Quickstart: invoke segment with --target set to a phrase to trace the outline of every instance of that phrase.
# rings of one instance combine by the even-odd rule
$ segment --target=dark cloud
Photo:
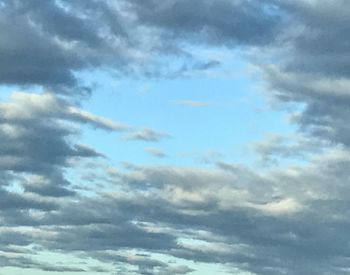
[[[275,1],[288,17],[289,22],[288,27],[281,33],[283,37],[278,44],[268,50],[268,64],[262,65],[262,71],[268,84],[267,90],[272,93],[274,98],[284,102],[297,102],[304,106],[294,117],[294,121],[299,125],[301,130],[334,143],[340,143],[349,146],[349,135],[350,131],[345,119],[348,115],[349,95],[349,52],[348,48],[349,40],[344,34],[349,27],[349,16],[346,11],[348,5],[347,1],[336,1]],[[271,56],[275,57],[271,66]]]
[[[146,256],[154,253],[186,260],[214,264],[224,264],[243,271],[249,271],[255,274],[347,274],[343,270],[349,250],[343,243],[347,240],[347,233],[349,229],[347,203],[349,159],[346,153],[336,151],[322,157],[305,167],[293,167],[286,169],[273,171],[264,176],[243,167],[220,163],[220,170],[215,169],[211,171],[190,168],[140,167],[125,173],[115,181],[123,191],[113,194],[106,194],[96,198],[81,197],[77,202],[67,201],[54,212],[45,211],[41,216],[35,218],[37,230],[47,232],[39,239],[34,235],[23,235],[23,246],[32,241],[50,251],[60,251],[66,253],[83,253],[104,262],[127,264],[138,268],[135,274],[165,274],[167,270],[174,270],[175,274],[185,274],[192,269],[155,260]],[[140,251],[140,256],[126,256],[136,250]],[[263,185],[264,193],[259,189],[258,185]],[[10,239],[3,237],[10,243]]]
[[[55,197],[59,197],[72,196],[76,194],[76,192],[72,190],[66,189],[69,184],[65,179],[60,176],[62,175],[58,175],[58,180],[56,176],[54,179],[50,174],[50,179],[43,177],[32,177],[28,180],[27,180],[22,184],[25,192],[28,192],[37,194],[43,196]]]
[[[116,267],[127,264],[136,268],[134,274],[165,274],[171,270],[174,274],[187,274],[195,267],[181,266],[153,258],[153,254],[200,263],[219,264],[256,274],[346,274],[347,256],[350,252],[345,244],[350,226],[347,197],[350,160],[347,153],[342,150],[330,152],[304,167],[292,167],[275,170],[263,175],[244,167],[225,163],[218,163],[219,169],[206,170],[202,169],[167,167],[136,167],[132,170],[117,174],[109,174],[120,191],[116,193],[106,193],[91,197],[82,197],[62,200],[54,211],[49,211],[44,208],[28,205],[21,206],[17,209],[4,209],[0,214],[8,227],[15,226],[20,237],[3,234],[4,247],[10,247],[15,237],[19,248],[35,243],[42,250],[55,251],[66,254],[80,253],[106,263],[112,263]],[[30,225],[36,231],[21,233],[20,225]],[[29,208],[33,209],[24,215],[14,215],[12,211],[24,211]],[[2,266],[22,265],[4,261]],[[49,270],[46,266],[35,265],[31,267]]]
[[[68,1],[17,1],[2,1],[0,12],[0,32],[2,39],[0,50],[0,59],[2,66],[0,66],[0,81],[4,84],[15,84],[20,85],[37,84],[50,88],[57,92],[64,92],[77,93],[86,91],[86,88],[82,87],[76,77],[74,73],[87,69],[106,66],[118,67],[123,61],[124,50],[122,46],[125,34],[121,21],[122,17],[116,9],[112,9],[105,1],[76,1],[72,3]]]
[[[41,94],[13,93],[10,102],[0,104],[0,111],[2,115],[0,119],[0,138],[2,141],[0,147],[0,169],[9,172],[24,173],[38,175],[34,177],[27,176],[24,182],[25,191],[43,195],[54,196],[63,196],[75,194],[74,192],[67,189],[69,182],[64,178],[62,169],[69,167],[68,161],[73,158],[92,158],[101,157],[102,155],[93,149],[83,145],[71,143],[70,139],[78,133],[76,126],[80,124],[89,124],[94,127],[114,131],[123,130],[122,126],[111,121],[81,110],[68,102],[51,94]]]
[[[164,1],[160,4],[157,1],[151,0],[145,1],[130,1],[133,9],[137,15],[140,22],[164,30],[164,36],[171,37],[178,39],[197,39],[201,40],[205,43],[220,45],[237,44],[245,44],[262,45],[271,43],[275,38],[281,19],[276,11],[277,7],[270,0],[264,3],[260,3],[256,1],[229,1],[225,0],[213,1],[214,0],[177,1],[170,0]]]
[[[121,1],[114,3],[107,1],[40,1],[32,0],[28,1],[18,0],[12,1],[2,0],[0,11],[0,34],[2,38],[0,49],[0,82],[4,84],[27,85],[39,85],[60,93],[75,94],[90,92],[91,88],[85,86],[76,75],[87,70],[105,69],[120,73],[139,73],[151,76],[163,75],[173,77],[178,74],[162,73],[162,69],[156,68],[146,60],[150,60],[154,63],[160,55],[171,56],[182,56],[186,59],[189,55],[178,43],[183,41],[198,41],[218,45],[267,45],[274,41],[282,20],[278,13],[278,7],[269,1],[263,4],[256,1],[232,1],[226,0],[214,1],[210,0],[200,1],[163,1],[161,5],[155,1]],[[205,60],[194,66],[196,70],[208,69],[218,65],[217,61]]]
[[[0,189],[1,200],[0,205],[0,210],[18,209],[22,209],[26,210],[30,209],[49,210],[53,210],[57,208],[57,204],[51,201],[40,198],[24,195],[18,194],[4,190],[5,189]]]
[[[257,274],[326,274],[330,272],[345,274],[342,270],[342,264],[338,261],[348,253],[341,244],[346,235],[346,229],[349,225],[346,221],[347,214],[340,210],[346,205],[346,195],[341,196],[338,192],[343,192],[347,189],[345,168],[349,165],[347,155],[337,152],[325,157],[306,168],[293,168],[297,170],[277,172],[262,180],[261,176],[245,169],[225,167],[229,173],[216,171],[212,174],[205,171],[150,168],[140,170],[124,176],[123,185],[128,181],[135,193],[137,189],[150,191],[152,195],[130,200],[120,200],[116,198],[116,208],[143,222],[141,226],[166,230],[172,227],[174,234],[178,237],[203,240],[198,232],[209,231],[223,243],[221,248],[210,238],[204,238],[207,242],[207,250],[190,242],[185,246],[180,244],[168,252],[171,255],[191,260],[212,263],[229,263]],[[261,197],[253,182],[264,186],[267,193]],[[239,176],[248,172],[252,174],[245,179]],[[329,211],[343,214],[329,215]],[[186,230],[192,230],[192,235]],[[337,181],[333,182],[336,174]],[[134,179],[138,179],[137,185]]]
[[[341,0],[332,1],[327,0],[325,1],[286,1],[280,4],[282,8],[291,15],[296,25],[295,27],[292,38],[292,45],[291,54],[288,59],[290,63],[286,66],[288,70],[309,73],[313,73],[331,78],[340,76],[349,77],[349,65],[346,58],[349,54],[348,47],[349,39],[342,35],[348,31],[349,27],[347,23],[350,19],[349,14],[345,11],[349,6],[348,2]]]
[[[95,128],[100,128],[111,131],[118,131],[124,129],[121,125],[111,121],[84,111],[63,99],[47,93],[41,94],[19,93],[13,93],[9,101],[0,103],[0,137],[1,141],[0,148],[0,215],[2,222],[1,228],[14,225],[21,226],[34,226],[41,224],[40,217],[46,213],[58,211],[61,207],[61,198],[74,197],[78,195],[65,175],[66,171],[71,168],[71,160],[93,159],[102,158],[102,154],[87,146],[76,143],[75,139],[80,132],[80,125],[87,124]],[[35,265],[24,265],[12,259],[7,265],[25,268],[40,268],[44,270],[62,270],[54,267]],[[29,243],[20,246],[25,246],[37,242],[28,237]]]

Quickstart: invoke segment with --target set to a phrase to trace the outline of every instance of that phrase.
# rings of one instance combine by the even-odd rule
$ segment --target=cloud
[[[169,138],[170,136],[169,134],[161,132],[158,132],[154,130],[148,128],[144,128],[144,129],[136,131],[135,131],[124,137],[126,141],[127,140],[134,140],[150,142],[158,142],[163,139],[165,138]]]
[[[195,269],[193,263],[205,263],[234,270],[238,273],[307,275],[320,274],[348,274],[349,259],[348,234],[350,228],[349,203],[350,160],[349,155],[349,50],[347,37],[349,16],[346,1],[265,1],[198,0],[190,1],[120,1],[116,4],[109,1],[0,1],[0,82],[5,85],[39,85],[53,92],[49,93],[13,93],[9,101],[0,103],[0,248],[0,265],[64,272],[87,271],[91,269],[58,265],[31,260],[37,250],[84,256],[107,263],[127,274],[186,274]],[[91,91],[76,75],[87,70],[106,69],[115,73],[142,74],[148,77],[163,75],[159,57],[176,57],[181,64],[178,73],[216,68],[219,64],[212,60],[193,61],[186,51],[187,44],[225,47],[249,52],[252,61],[259,68],[266,85],[266,94],[283,103],[297,102],[302,105],[291,117],[305,135],[291,140],[278,136],[256,143],[256,149],[265,159],[297,157],[310,153],[310,161],[302,166],[275,167],[262,171],[237,164],[218,162],[216,166],[203,169],[192,167],[142,166],[130,165],[122,171],[107,172],[95,180],[110,185],[109,191],[78,192],[65,174],[73,168],[72,160],[92,159],[95,164],[84,168],[92,174],[104,154],[76,141],[83,125],[110,131],[130,130],[129,126],[92,114],[71,103],[69,97],[58,96],[53,93],[73,95]],[[170,135],[147,128],[131,132],[125,139],[157,142]],[[162,152],[149,147],[147,152],[160,157]],[[184,105],[199,106],[202,102],[182,101]],[[170,260],[184,262],[184,266]]]
[[[129,42],[123,25],[127,25],[127,21],[117,8],[112,8],[107,1],[96,2],[92,1],[78,1],[74,3],[69,1],[51,2],[24,1],[20,0],[12,1],[2,0],[1,4],[0,19],[0,32],[3,42],[0,48],[1,64],[8,64],[0,67],[0,81],[4,84],[29,85],[39,85],[47,87],[56,92],[75,94],[90,92],[88,88],[81,84],[76,76],[76,72],[101,67],[121,68],[127,56],[133,56],[127,49]]]
[[[211,104],[208,102],[201,101],[187,100],[178,100],[173,102],[176,103],[174,104],[190,107],[203,107],[208,106]]]
[[[260,67],[267,84],[266,90],[275,99],[281,102],[296,102],[304,106],[295,117],[294,122],[300,126],[301,131],[308,133],[336,144],[339,143],[349,147],[350,130],[345,120],[348,115],[349,91],[349,72],[347,39],[342,39],[342,34],[346,32],[348,28],[347,21],[349,17],[344,11],[344,1],[305,1],[289,1],[275,2],[290,19],[289,27],[282,32],[283,39],[273,47],[269,48],[265,57],[260,58]],[[275,63],[265,60],[266,56],[274,56]]]
[[[156,148],[148,147],[149,148],[145,148],[145,151],[151,155],[155,157],[162,158],[166,157],[167,155],[161,150]]]
[[[288,214],[296,212],[301,211],[301,205],[295,199],[291,198],[286,198],[280,201],[272,202],[271,202],[260,205],[254,205],[255,208],[258,209],[262,210],[274,215]]]
[[[221,65],[221,62],[216,60],[212,60],[208,62],[205,62],[207,63],[197,65],[197,70],[206,70],[210,69],[215,68]]]
[[[29,243],[34,243],[45,250],[62,252],[66,254],[79,252],[104,262],[127,264],[139,268],[135,273],[165,274],[166,270],[174,270],[175,274],[184,274],[194,268],[179,267],[160,260],[156,260],[140,255],[145,253],[152,255],[153,253],[167,257],[203,263],[228,265],[243,272],[250,272],[254,274],[316,274],[330,273],[345,274],[342,270],[348,250],[343,244],[347,238],[348,214],[344,209],[348,208],[347,195],[349,187],[346,183],[350,163],[348,154],[341,151],[334,151],[319,157],[305,167],[290,167],[279,170],[273,170],[263,175],[245,167],[221,163],[219,168],[209,170],[194,168],[158,167],[136,167],[132,170],[118,175],[111,175],[111,180],[121,188],[119,192],[101,194],[91,198],[82,196],[76,200],[66,198],[55,211],[45,211],[42,215],[25,217],[34,220],[36,230],[46,234],[34,234],[30,232],[23,235],[23,246]],[[29,223],[18,216],[15,226]],[[10,225],[4,213],[0,212],[4,221]],[[9,238],[3,237],[10,244]],[[137,256],[135,250],[142,254]]]
[[[38,85],[55,92],[76,95],[90,93],[92,88],[84,84],[78,73],[99,69],[106,69],[118,74],[143,74],[147,76],[163,75],[173,77],[179,73],[162,73],[163,69],[157,67],[161,62],[159,56],[180,56],[186,68],[186,59],[191,55],[177,43],[183,40],[220,45],[264,45],[273,42],[280,27],[281,18],[277,12],[268,12],[278,8],[271,0],[264,4],[253,1],[206,0],[202,1],[163,1],[162,5],[154,1],[121,1],[114,3],[107,1],[63,1],[43,2],[18,0],[14,1],[2,0],[0,14],[0,34],[2,38],[0,49],[0,83],[8,85]],[[195,71],[216,67],[219,63],[214,60],[200,60],[194,67]]]
[[[26,248],[33,243],[43,251],[59,251],[67,255],[78,253],[106,263],[114,264],[116,269],[126,264],[135,268],[135,274],[165,274],[171,270],[174,274],[185,274],[196,268],[192,266],[187,267],[161,260],[165,258],[211,264],[235,268],[239,272],[250,272],[254,274],[324,274],[328,273],[343,274],[348,248],[342,244],[346,241],[349,224],[347,195],[349,187],[347,183],[350,161],[348,152],[343,150],[331,150],[304,166],[292,166],[261,173],[236,164],[222,163],[209,169],[156,166],[137,166],[118,173],[110,173],[106,180],[117,188],[118,192],[102,192],[93,196],[66,197],[56,202],[54,209],[51,202],[45,206],[47,195],[16,194],[11,191],[3,191],[1,203],[0,216],[7,231],[1,232],[2,249],[10,249],[15,237],[18,248]],[[30,266],[44,270],[55,270],[62,267],[34,264],[24,264],[29,255],[13,251],[18,260],[0,260],[1,266]],[[163,255],[156,260],[154,255]]]
[[[0,188],[1,199],[0,206],[0,210],[6,210],[4,211],[15,209],[23,209],[25,210],[34,209],[46,211],[55,210],[58,206],[56,203],[46,199],[40,198],[26,194],[17,194],[13,192],[10,192],[2,188]]]
[[[294,159],[299,159],[305,160],[334,146],[327,142],[323,140],[314,138],[309,136],[296,135],[288,136],[270,134],[263,139],[259,141],[253,143],[251,147],[257,153],[260,160],[264,165],[269,164],[278,164],[280,160]]]
[[[266,44],[270,43],[279,27],[280,17],[276,14],[268,13],[267,11],[274,8],[272,1],[268,1],[264,4],[253,1],[228,1],[224,0],[216,1],[209,0],[188,2],[183,0],[177,1],[166,0],[160,6],[155,0],[149,0],[141,2],[135,1],[130,1],[132,7],[141,23],[163,30],[169,36],[175,39],[183,38],[191,40],[196,39],[201,40],[207,43],[220,45],[221,44]]]
[[[66,272],[86,272],[86,270],[82,268],[78,268],[70,266],[61,266],[53,265],[50,263],[46,263],[33,260],[26,258],[22,256],[16,257],[5,256],[1,255],[0,257],[0,261],[3,265],[15,267],[25,269],[38,269],[43,271],[52,272],[59,272],[63,273]]]
[[[103,157],[103,155],[95,150],[84,145],[74,143],[69,140],[80,132],[76,127],[83,124],[87,124],[93,127],[111,131],[119,131],[125,128],[117,123],[81,110],[63,99],[48,93],[36,94],[17,92],[12,94],[9,102],[2,102],[0,105],[0,111],[2,115],[0,119],[0,137],[1,141],[0,150],[0,170],[10,172],[27,174],[26,178],[21,180],[25,191],[42,195],[57,197],[71,195],[76,193],[67,187],[71,184],[64,177],[63,169],[70,167],[69,160],[76,158],[94,158]]]

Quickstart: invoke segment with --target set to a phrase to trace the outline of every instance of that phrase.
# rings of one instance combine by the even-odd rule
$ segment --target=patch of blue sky
[[[10,85],[12,86],[1,85],[0,88],[0,100],[3,102],[9,101],[9,99],[11,95],[14,91],[19,91],[20,89],[18,87],[14,86]]]
[[[84,130],[83,140],[106,154],[113,160],[117,162],[127,162],[151,165],[163,164],[184,166],[198,164],[198,159],[210,152],[216,152],[226,161],[237,161],[252,164],[254,157],[246,148],[250,142],[258,140],[268,133],[290,134],[295,131],[295,127],[287,122],[285,112],[271,109],[266,99],[259,90],[260,84],[247,70],[247,63],[235,57],[222,62],[221,67],[214,70],[218,73],[211,74],[209,69],[202,72],[196,71],[186,76],[169,79],[152,79],[114,78],[102,72],[85,73],[82,78],[93,79],[97,83],[96,88],[91,98],[84,103],[84,108],[96,114],[140,128],[150,128],[167,133],[172,137],[153,143],[143,141],[127,141],[122,138],[124,134],[106,134],[105,132],[88,129]],[[165,158],[157,158],[144,151],[145,147],[157,147],[169,157]],[[204,55],[218,56],[217,52]],[[225,54],[220,57],[224,60]]]

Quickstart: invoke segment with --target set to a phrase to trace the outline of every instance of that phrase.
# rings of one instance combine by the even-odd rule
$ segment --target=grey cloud
[[[0,67],[1,74],[0,81],[5,84],[16,84],[20,85],[35,84],[46,86],[59,92],[81,93],[88,90],[79,84],[75,72],[103,66],[117,66],[123,63],[123,57],[126,51],[122,46],[125,35],[121,21],[123,17],[116,9],[112,9],[105,1],[77,1],[73,3],[69,1],[17,1],[2,1],[0,13],[0,31],[3,43],[0,48],[1,56],[1,64],[7,64]],[[103,29],[109,33],[103,35]],[[120,40],[119,46],[117,40]]]
[[[119,274],[121,271],[123,265],[128,264],[136,267],[135,271],[131,273],[131,270],[129,270],[124,274],[150,274],[155,275],[172,274],[176,275],[187,274],[195,270],[183,265],[173,265],[168,262],[155,259],[148,254],[136,254],[132,253],[124,255],[111,252],[102,251],[94,253],[94,257],[99,259],[103,261],[113,261],[121,264],[121,266],[117,268]]]
[[[51,240],[46,247],[50,249],[64,249],[70,251],[91,251],[112,250],[116,248],[142,248],[150,251],[155,250],[170,249],[175,246],[174,237],[169,234],[148,232],[141,229],[129,223],[121,223],[115,226],[108,224],[101,224],[97,226],[93,225],[88,226],[84,225],[77,228],[73,228],[61,229],[57,231],[57,236]],[[90,241],[88,242],[82,242],[82,238]],[[76,238],[79,234],[81,238]],[[111,236],[115,236],[112,239]]]
[[[209,0],[201,1],[163,1],[161,5],[156,1],[150,0],[140,2],[138,1],[129,1],[131,2],[140,22],[164,30],[164,36],[171,36],[175,39],[181,39],[186,38],[190,40],[198,39],[208,43],[221,45],[222,44],[267,44],[274,40],[277,29],[282,19],[276,13],[268,12],[278,8],[270,0],[263,4],[255,1],[228,1],[224,0],[216,1]]]
[[[208,62],[205,62],[207,63],[197,65],[197,69],[200,70],[206,70],[210,69],[215,68],[221,65],[221,62],[216,60],[212,60]]]
[[[77,144],[73,147],[69,147],[64,138],[76,132],[74,128],[59,122],[73,122],[86,123],[99,128],[110,130],[120,130],[119,125],[111,121],[80,110],[67,102],[55,97],[51,94],[37,94],[15,93],[12,98],[12,102],[4,103],[0,105],[2,116],[0,120],[2,139],[6,145],[1,151],[3,155],[10,154],[14,154],[22,149],[24,157],[45,158],[45,163],[62,163],[61,156],[79,156],[96,157],[101,155],[89,147]],[[57,150],[52,153],[52,157],[50,157],[50,150]],[[23,142],[28,142],[28,145],[24,145]],[[30,128],[25,125],[30,125]]]
[[[163,158],[167,156],[163,151],[157,148],[147,147],[149,148],[145,148],[145,151],[151,155],[159,158]]]
[[[162,139],[171,137],[170,136],[170,135],[166,133],[160,132],[155,131],[155,130],[147,128],[143,128],[145,129],[135,131],[126,136],[125,137],[126,140],[136,140],[150,142],[158,142]]]
[[[28,180],[22,183],[25,192],[28,192],[37,194],[46,197],[59,197],[72,196],[76,194],[76,192],[67,188],[69,184],[70,183],[60,176],[62,175],[58,175],[54,178],[53,179],[50,175],[50,178],[42,177],[34,177],[30,180]]]
[[[172,265],[146,257],[126,257],[127,252],[154,253],[173,258],[230,267],[256,274],[289,274],[293,275],[348,274],[349,259],[348,234],[350,228],[349,197],[349,167],[348,86],[347,42],[348,16],[345,1],[270,1],[265,4],[255,1],[195,1],[130,1],[124,8],[137,21],[131,23],[125,17],[102,1],[73,1],[48,2],[28,1],[0,1],[0,32],[3,42],[0,47],[0,82],[8,84],[38,84],[52,88],[59,86],[62,93],[80,85],[74,74],[89,68],[108,67],[118,70],[130,65],[123,57],[137,63],[126,49],[129,45],[135,51],[140,48],[124,29],[130,24],[146,26],[156,34],[161,46],[150,45],[143,52],[170,54],[164,49],[171,44],[172,54],[180,52],[178,42],[199,41],[213,45],[263,46],[271,56],[284,56],[274,66],[262,65],[261,69],[274,97],[283,102],[298,102],[306,105],[293,119],[300,125],[302,130],[328,141],[345,144],[316,157],[304,167],[287,167],[261,173],[239,165],[220,162],[210,169],[201,169],[170,167],[137,167],[110,175],[109,182],[118,191],[85,196],[76,194],[63,174],[72,158],[97,158],[103,156],[94,149],[74,143],[71,139],[77,135],[81,124],[112,131],[122,130],[128,127],[85,112],[66,100],[49,94],[16,94],[11,101],[0,105],[0,187],[1,249],[18,257],[0,257],[0,265],[39,269],[47,271],[82,271],[86,269],[51,265],[32,261],[30,253],[22,250],[32,243],[41,249],[68,254],[80,253],[103,262],[132,265],[134,274],[189,273],[191,269]],[[319,142],[311,136],[309,140],[285,147],[282,140],[274,140],[258,145],[262,154],[290,156],[297,150],[309,150],[312,142]],[[127,138],[148,141],[158,141],[167,135],[148,129],[133,132]],[[287,15],[295,28],[288,28],[278,13]],[[109,35],[103,36],[94,20],[105,27]],[[27,233],[18,232],[27,229]]]
[[[289,18],[288,26],[282,34],[283,38],[279,43],[270,48],[267,55],[275,57],[274,65],[262,65],[261,70],[268,84],[267,89],[272,94],[274,98],[282,102],[297,102],[304,106],[294,120],[300,127],[302,131],[334,143],[339,143],[349,146],[349,135],[350,131],[345,119],[348,115],[349,89],[348,38],[344,36],[348,29],[349,16],[346,12],[348,2],[340,1],[274,1]],[[266,63],[266,60],[261,62]]]
[[[0,34],[2,38],[0,49],[0,82],[4,84],[25,85],[40,85],[53,91],[72,95],[91,92],[91,87],[85,86],[77,75],[81,72],[101,68],[121,74],[127,72],[129,76],[134,73],[149,76],[163,75],[171,78],[179,74],[162,73],[162,69],[157,68],[157,57],[164,55],[169,56],[182,56],[185,61],[189,54],[179,45],[184,41],[198,41],[218,45],[265,45],[273,43],[281,27],[282,18],[278,14],[278,6],[271,1],[262,4],[256,1],[232,1],[226,0],[214,1],[210,0],[200,1],[163,1],[161,5],[156,1],[120,1],[116,3],[108,1],[52,1],[48,2],[32,0],[28,1],[18,0],[14,1],[2,0],[0,12]],[[218,65],[216,61],[200,61],[193,69],[202,70]],[[148,66],[143,60],[151,60],[152,65]]]
[[[305,167],[290,167],[275,170],[263,175],[244,167],[225,163],[218,163],[219,169],[208,170],[191,168],[159,167],[136,167],[119,175],[111,174],[120,191],[116,193],[101,194],[94,197],[81,197],[74,199],[66,199],[57,210],[44,212],[35,219],[35,229],[47,232],[39,237],[32,235],[24,238],[23,246],[27,241],[39,245],[44,249],[66,253],[83,253],[100,261],[118,264],[126,263],[137,268],[134,274],[165,274],[166,270],[185,274],[189,269],[151,260],[141,254],[157,253],[165,256],[211,264],[219,264],[256,274],[347,274],[343,269],[347,264],[348,247],[343,245],[347,238],[349,228],[347,195],[349,190],[348,182],[350,161],[347,153],[339,150],[332,151],[316,159]],[[136,258],[122,255],[136,251],[140,253]],[[200,243],[191,241],[186,243],[184,239],[200,241]],[[4,219],[10,227],[9,220]]]
[[[97,116],[78,108],[69,102],[50,93],[35,94],[20,92],[14,92],[11,96],[11,102],[5,103],[1,103],[0,107],[3,115],[0,121],[4,124],[8,124],[12,121],[16,121],[19,123],[28,123],[32,120],[38,119],[44,116],[48,119],[53,119],[72,120],[70,121],[89,124],[97,128],[101,128],[107,130],[122,130],[127,127],[102,117]],[[11,125],[7,125],[8,132],[12,133]],[[57,127],[52,130],[61,130]],[[14,130],[13,132],[14,136],[16,133]],[[82,148],[81,146],[77,148]]]
[[[346,10],[350,4],[345,1],[339,0],[333,1],[328,0],[324,1],[287,1],[280,3],[281,7],[293,17],[298,28],[294,37],[291,54],[287,60],[291,62],[287,66],[288,70],[319,74],[328,77],[336,77],[343,76],[348,77],[349,65],[347,62],[348,50],[347,44],[349,40],[342,35],[347,32],[349,28],[347,23],[350,18]]]
[[[164,72],[161,70],[158,71],[159,76],[165,78],[175,79],[181,77],[192,77],[219,67],[221,64],[221,62],[214,60],[209,61],[205,61],[191,60],[195,58],[194,57],[189,55],[186,61],[177,68],[167,71]]]
[[[15,0],[17,1],[3,1],[0,13],[0,31],[3,42],[0,48],[2,61],[0,81],[4,84],[37,84],[48,87],[55,91],[74,93],[72,87],[86,91],[75,75],[87,69],[108,68],[114,71],[143,72],[149,76],[156,75],[162,70],[156,59],[162,55],[182,56],[185,62],[177,72],[163,75],[172,77],[193,70],[208,69],[218,64],[214,61],[195,62],[191,65],[187,64],[184,43],[191,42],[230,47],[237,46],[247,48],[259,46],[259,56],[262,48],[273,56],[278,56],[275,71],[262,66],[270,90],[274,90],[276,98],[285,101],[293,100],[306,104],[306,108],[298,122],[302,129],[332,141],[348,145],[349,130],[344,119],[347,115],[348,87],[347,39],[342,34],[347,32],[347,16],[344,1],[290,1],[268,1],[263,4],[258,1],[229,1],[225,0],[185,1],[166,0],[160,4],[156,1],[121,1],[114,5],[107,1],[76,1],[44,2]],[[156,38],[154,44],[149,45],[145,44],[147,33]],[[152,56],[151,66],[145,66],[139,53],[146,59]],[[92,119],[86,117],[84,113],[78,113],[76,119],[81,121]],[[111,127],[123,128],[123,125],[115,125]],[[143,135],[138,136],[142,139],[148,139]],[[100,126],[102,121],[96,121]],[[146,29],[150,32],[141,32]]]
[[[302,169],[289,175],[288,171],[279,176],[275,175],[270,183],[264,182],[284,192],[273,194],[272,189],[270,193],[273,197],[291,195],[298,197],[305,206],[305,210],[288,216],[276,216],[268,214],[275,207],[285,208],[280,199],[273,203],[274,198],[270,198],[271,202],[257,205],[268,211],[261,215],[244,207],[242,203],[238,203],[237,208],[232,206],[226,210],[218,208],[218,204],[213,204],[210,209],[205,207],[207,199],[200,202],[200,207],[195,207],[197,198],[193,197],[193,204],[187,204],[188,209],[200,209],[197,215],[186,214],[164,206],[159,210],[157,206],[153,207],[151,201],[146,204],[150,209],[157,209],[158,215],[153,218],[179,228],[184,224],[185,228],[209,230],[225,238],[225,243],[234,245],[237,241],[248,248],[249,254],[240,254],[231,253],[217,254],[213,252],[202,253],[196,250],[191,252],[187,250],[174,250],[174,255],[190,259],[194,258],[200,261],[235,263],[242,268],[246,267],[251,271],[257,274],[314,274],[332,271],[341,274],[345,274],[337,264],[337,258],[343,254],[341,246],[335,239],[333,229],[329,234],[324,230],[335,226],[330,216],[317,220],[317,216],[323,213],[318,212],[319,204],[325,206],[340,207],[340,203],[335,204],[332,198],[326,199],[316,199],[320,196],[329,196],[328,186],[334,186],[334,176],[344,169],[342,157],[337,161],[324,159],[316,163],[314,167]],[[154,183],[151,188],[155,187],[160,180],[153,173],[143,179],[145,183]],[[162,180],[168,184],[176,184],[182,180],[172,180],[171,174],[165,174],[161,173],[162,177],[170,177]],[[314,265],[321,261],[325,257],[334,257],[328,265],[323,264],[317,269]],[[200,185],[192,191],[196,194],[196,190],[200,190],[202,195],[209,186]],[[342,228],[349,226],[341,222],[340,226],[336,229],[338,233],[342,232]],[[187,174],[183,179],[187,179],[197,185],[199,180],[190,179]],[[343,187],[342,179],[338,179],[336,189]],[[216,195],[220,196],[220,185],[215,184]],[[179,210],[186,210],[186,204],[182,202]],[[328,243],[333,243],[334,247],[327,251]],[[291,255],[291,250],[299,251],[299,256],[295,254]],[[286,264],[282,266],[278,259],[284,260]],[[254,181],[261,182],[257,175]],[[332,194],[333,198],[337,198],[339,194]],[[209,183],[211,179],[203,175]],[[317,257],[312,251],[318,251]],[[192,190],[184,185],[185,190]],[[332,168],[324,169],[331,164]],[[172,211],[168,213],[160,214],[165,211]],[[142,214],[149,215],[144,210]],[[235,182],[233,177],[230,182]],[[309,184],[304,184],[306,179]],[[256,194],[251,197],[256,199]],[[219,197],[222,202],[224,197]],[[250,190],[250,184],[246,187]],[[236,168],[239,173],[243,172]],[[282,185],[280,180],[285,181]],[[294,269],[297,264],[298,270]],[[321,175],[319,171],[324,171]],[[309,236],[311,233],[314,237]],[[232,193],[230,197],[232,201]],[[324,245],[324,249],[320,247]]]
[[[3,189],[0,189],[1,200],[0,203],[0,210],[19,209],[36,209],[48,211],[57,209],[58,205],[54,202],[26,195],[10,192]]]
[[[38,269],[43,271],[52,272],[58,272],[62,273],[69,272],[85,272],[87,271],[82,268],[77,268],[70,266],[59,266],[43,262],[36,261],[22,256],[16,257],[4,256],[0,256],[0,265],[4,266],[8,266],[20,268],[25,269]]]
[[[111,271],[109,269],[98,266],[92,266],[94,267],[90,267],[89,270],[92,272],[103,273],[107,273]]]
[[[279,160],[283,160],[292,158],[301,159],[307,159],[308,157],[312,157],[315,153],[320,153],[325,150],[331,146],[329,143],[313,138],[305,136],[288,136],[276,135],[270,134],[265,139],[253,143],[252,148],[258,155],[262,164],[278,164]]]
[[[58,197],[75,195],[75,191],[71,190],[70,183],[64,176],[64,169],[70,166],[69,161],[75,158],[94,158],[103,157],[102,154],[87,146],[72,142],[71,138],[79,133],[78,127],[83,124],[87,124],[95,128],[99,128],[110,131],[119,131],[125,129],[122,125],[82,110],[65,100],[48,93],[39,94],[21,93],[17,92],[12,94],[9,102],[1,102],[0,111],[2,115],[0,119],[0,137],[1,141],[0,148],[0,170],[6,173],[22,174],[25,178],[19,179],[25,192],[38,194],[44,196]]]

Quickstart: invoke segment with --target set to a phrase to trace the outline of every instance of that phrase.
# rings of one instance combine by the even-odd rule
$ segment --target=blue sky
[[[102,274],[111,275],[310,275],[349,274],[349,230],[350,128],[348,122],[350,98],[350,70],[348,40],[350,3],[339,0],[267,0],[164,0],[72,1],[0,0],[0,275]]]
[[[93,79],[97,86],[93,95],[83,104],[84,108],[96,114],[140,128],[151,128],[168,135],[159,142],[132,141],[126,142],[124,134],[110,135],[92,130],[88,130],[84,132],[87,144],[92,144],[101,151],[108,152],[113,160],[118,161],[134,162],[138,164],[167,164],[184,166],[193,164],[200,165],[205,164],[207,158],[215,155],[228,161],[238,161],[254,166],[254,154],[250,145],[253,141],[259,140],[272,133],[285,134],[293,133],[296,128],[288,121],[287,112],[273,108],[271,101],[265,98],[257,80],[247,69],[249,63],[235,59],[230,60],[220,68],[215,68],[215,71],[202,73],[195,76],[187,76],[175,79],[130,79],[126,78],[118,79],[98,74],[97,78],[92,75],[85,76],[86,80]],[[156,148],[163,152],[168,157],[159,159],[144,151],[145,148]]]

